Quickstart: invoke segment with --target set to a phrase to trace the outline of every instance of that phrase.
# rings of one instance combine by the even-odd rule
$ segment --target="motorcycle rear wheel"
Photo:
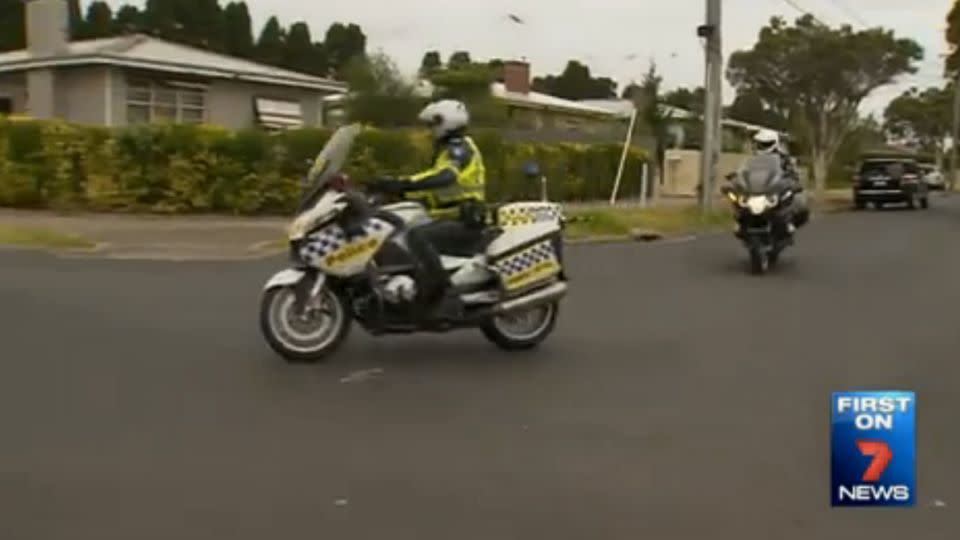
[[[503,350],[512,351],[527,350],[535,348],[552,333],[559,315],[559,302],[550,302],[518,313],[493,317],[480,327],[482,334],[490,341]]]

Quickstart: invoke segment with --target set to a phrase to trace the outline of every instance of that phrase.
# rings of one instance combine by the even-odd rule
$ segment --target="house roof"
[[[516,105],[549,110],[556,110],[573,113],[611,117],[619,117],[616,113],[604,108],[591,105],[576,101],[568,100],[545,94],[531,91],[526,93],[508,91],[503,83],[496,82],[491,85],[492,96]]]
[[[342,92],[348,88],[341,82],[274,67],[197,48],[187,46],[140,34],[118,37],[70,42],[65,55],[37,57],[28,50],[14,51],[0,54],[0,73],[20,71],[34,68],[79,65],[111,65],[154,70],[173,73],[193,74],[215,78],[237,79],[250,82]]]
[[[581,100],[580,103],[594,107],[604,108],[625,118],[629,118],[634,109],[634,105],[632,101],[624,99],[604,99],[602,100]],[[730,127],[736,127],[750,131],[757,131],[763,129],[773,129],[768,127],[728,118],[722,118],[723,125]],[[698,116],[688,110],[674,106],[664,105],[664,108],[670,113],[673,118],[688,119],[695,118]],[[785,135],[782,131],[780,135]]]
[[[629,118],[633,112],[634,106],[632,101],[625,99],[590,99],[586,100],[580,100],[577,102],[593,107],[602,108],[618,115],[624,118]],[[673,118],[692,118],[695,116],[691,112],[674,106],[664,105],[663,107]]]

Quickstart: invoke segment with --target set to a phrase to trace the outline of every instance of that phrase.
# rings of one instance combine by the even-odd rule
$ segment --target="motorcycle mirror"
[[[536,161],[528,161],[524,166],[523,172],[526,177],[530,179],[536,179],[540,177],[541,173],[539,165]]]

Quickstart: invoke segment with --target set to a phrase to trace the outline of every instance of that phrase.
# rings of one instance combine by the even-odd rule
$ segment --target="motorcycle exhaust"
[[[492,314],[498,316],[534,308],[546,303],[552,302],[561,298],[566,294],[568,287],[566,283],[561,281],[516,299],[505,301],[492,307]]]

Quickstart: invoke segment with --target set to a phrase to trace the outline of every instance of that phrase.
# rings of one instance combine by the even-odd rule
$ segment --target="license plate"
[[[874,181],[872,184],[873,186],[878,187],[883,187],[887,185],[889,183],[886,181]]]

